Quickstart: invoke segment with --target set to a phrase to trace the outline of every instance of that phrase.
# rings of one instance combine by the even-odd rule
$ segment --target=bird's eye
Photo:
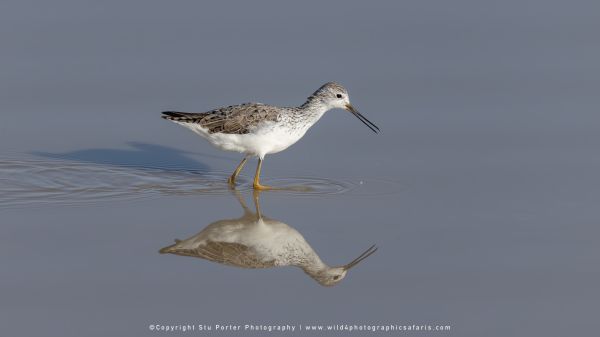
[[[338,98],[342,98],[343,97],[342,94],[337,94],[336,97]]]
[[[337,275],[333,277],[333,280],[335,280],[339,279],[339,275]]]

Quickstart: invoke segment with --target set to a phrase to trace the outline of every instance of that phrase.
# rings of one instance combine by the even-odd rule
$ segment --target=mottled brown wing
[[[263,261],[257,257],[255,251],[247,246],[237,243],[221,242],[207,241],[206,244],[192,249],[178,248],[176,244],[162,249],[160,253],[169,253],[177,255],[196,257],[227,265],[248,268],[267,268],[275,266],[275,260]]]
[[[277,121],[278,117],[277,108],[259,103],[245,103],[243,104],[230,106],[217,109],[203,113],[190,113],[169,111],[163,112],[163,118],[179,122],[196,123],[209,130],[210,133],[241,134],[249,133],[252,128],[257,126],[260,122],[269,121]]]

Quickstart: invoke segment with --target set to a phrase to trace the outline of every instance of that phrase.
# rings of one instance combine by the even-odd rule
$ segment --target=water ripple
[[[105,165],[57,160],[2,160],[0,164],[0,207],[10,207],[49,203],[68,204],[76,204],[106,200],[124,200],[154,197],[164,195],[221,195],[231,193],[227,182],[228,172],[208,172],[168,168],[147,168]],[[276,192],[301,196],[336,195],[352,192],[356,195],[368,195],[370,190],[381,194],[383,185],[389,186],[390,182],[383,181],[353,182],[353,180],[336,180],[309,177],[279,178],[264,179],[263,183],[279,187]],[[243,191],[252,189],[252,182],[244,177],[240,177],[237,189]],[[398,190],[398,185],[394,184],[393,190]],[[366,185],[373,188],[365,189]]]

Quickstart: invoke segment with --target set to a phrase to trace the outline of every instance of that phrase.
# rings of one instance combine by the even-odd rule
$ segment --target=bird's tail
[[[199,119],[200,116],[201,118],[201,114],[197,113],[182,112],[174,111],[163,111],[161,117],[164,119],[173,121],[178,122],[194,122]]]
[[[176,249],[175,247],[182,241],[178,239],[175,239],[175,243],[159,250],[160,255],[161,254],[173,253],[177,250]]]

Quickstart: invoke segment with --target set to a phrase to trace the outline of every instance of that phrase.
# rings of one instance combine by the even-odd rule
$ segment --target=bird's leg
[[[246,204],[244,199],[240,192],[236,189],[231,190],[233,191],[234,195],[240,204],[244,211],[244,213],[253,213],[248,207]]]
[[[263,185],[260,184],[260,176],[262,164],[263,159],[259,157],[255,176],[253,186],[255,190],[268,190],[272,189],[272,187]]]
[[[253,191],[253,198],[255,205],[256,212],[257,216],[259,219],[263,217],[262,216],[259,199],[260,197],[261,190],[257,189]]]
[[[247,156],[243,158],[243,159],[240,163],[236,168],[232,175],[228,178],[228,183],[233,187],[235,184],[236,179],[240,172],[244,166],[247,160]]]

